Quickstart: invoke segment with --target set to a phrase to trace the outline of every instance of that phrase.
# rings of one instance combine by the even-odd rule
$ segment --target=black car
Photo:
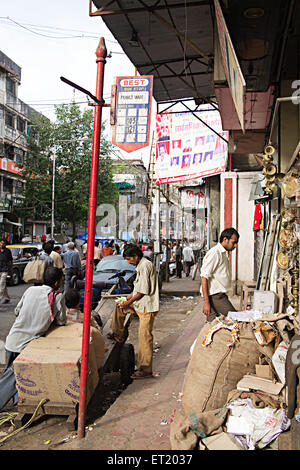
[[[23,277],[23,273],[26,266],[28,262],[34,259],[34,255],[38,252],[39,249],[37,245],[21,244],[14,245],[7,245],[7,248],[11,251],[13,259],[13,276],[7,276],[7,281],[9,285],[13,286],[18,285],[21,281]]]

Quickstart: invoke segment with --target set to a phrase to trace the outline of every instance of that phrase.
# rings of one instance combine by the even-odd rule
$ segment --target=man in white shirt
[[[233,228],[228,228],[223,231],[220,236],[220,242],[208,251],[203,260],[201,271],[201,288],[204,301],[203,312],[207,317],[207,321],[211,321],[217,316],[221,314],[225,316],[227,315],[229,311],[235,311],[234,307],[228,299],[228,294],[231,289],[231,270],[229,262],[229,253],[235,249],[238,243],[239,235],[237,231]]]
[[[195,265],[195,257],[192,248],[186,245],[183,249],[182,255],[183,253],[183,258],[184,268],[186,276],[187,277],[189,276],[191,267],[194,263]]]

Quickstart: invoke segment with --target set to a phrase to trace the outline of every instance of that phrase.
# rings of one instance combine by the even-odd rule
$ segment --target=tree
[[[93,111],[88,109],[82,112],[77,104],[73,103],[56,107],[56,121],[52,123],[42,116],[37,116],[33,122],[32,127],[30,151],[26,156],[23,172],[26,182],[25,199],[22,211],[23,216],[46,219],[50,219],[51,214],[53,159],[55,154],[55,220],[56,224],[60,222],[71,224],[74,237],[78,225],[86,225],[88,210],[90,183],[90,172],[92,149],[93,123]],[[99,159],[98,194],[98,202],[115,204],[118,194],[112,180],[112,166],[110,157],[111,145],[101,136]],[[104,131],[103,125],[102,136]]]

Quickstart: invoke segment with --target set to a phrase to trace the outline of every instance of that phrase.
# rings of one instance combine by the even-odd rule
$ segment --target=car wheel
[[[13,269],[13,274],[11,278],[11,285],[14,286],[18,285],[20,283],[21,279],[21,277],[19,271],[17,269]]]

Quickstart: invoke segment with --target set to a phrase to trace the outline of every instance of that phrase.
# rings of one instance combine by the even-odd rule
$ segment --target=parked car
[[[13,275],[7,277],[8,284],[14,286],[19,284],[23,278],[23,274],[25,267],[29,261],[33,259],[35,254],[39,251],[38,245],[20,244],[14,245],[7,245],[7,248],[11,251],[13,259]]]
[[[101,282],[105,282],[107,285],[112,286],[118,283],[118,278],[109,279],[114,275],[119,272],[125,272],[122,276],[124,280],[127,284],[131,285],[136,277],[135,266],[129,264],[127,260],[121,255],[111,255],[103,258],[98,264],[93,274],[93,283]]]
[[[133,291],[133,282],[136,276],[135,267],[127,262],[122,255],[111,255],[103,258],[98,264],[93,273],[93,277],[92,300],[91,305],[94,310],[101,298],[102,290],[106,291],[110,289],[113,285],[117,286],[116,293],[120,289],[124,295]],[[80,305],[80,309],[83,310],[84,304],[84,297],[85,277],[82,279],[77,279],[75,275],[72,280],[71,284],[78,289],[81,295]]]

